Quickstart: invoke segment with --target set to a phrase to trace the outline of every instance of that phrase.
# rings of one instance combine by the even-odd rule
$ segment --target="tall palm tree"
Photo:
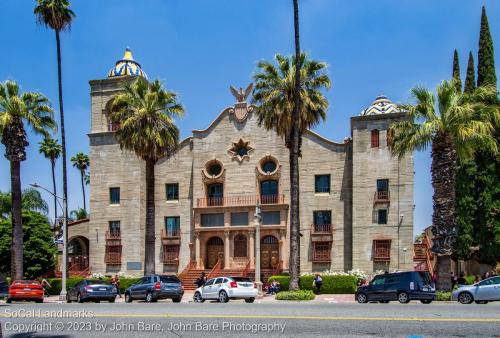
[[[43,154],[45,158],[49,159],[51,163],[52,177],[53,184],[54,202],[54,224],[56,223],[57,217],[57,196],[56,198],[57,193],[55,175],[55,168],[56,160],[61,156],[62,148],[58,141],[50,137],[46,137],[42,142],[39,142],[39,150],[40,154]]]
[[[88,214],[85,209],[81,208],[77,209],[70,212],[70,218],[76,221],[81,220],[88,218]]]
[[[60,33],[71,28],[71,25],[75,14],[70,8],[70,2],[67,0],[37,0],[37,4],[34,10],[34,13],[39,23],[49,28],[54,30],[56,39],[57,62],[58,72],[58,90],[60,117],[60,121],[62,153],[63,185],[63,198],[67,203],[67,162],[66,145],[65,132],[64,109],[63,102],[61,58]],[[67,204],[66,202],[66,207],[65,214],[68,215]]]
[[[40,212],[38,213],[47,214],[48,212],[48,205],[41,195],[39,191],[35,189],[30,187],[23,190],[21,194],[21,204],[22,210]],[[10,216],[12,209],[12,194],[9,192],[0,192],[0,218],[7,218]]]
[[[291,212],[290,261],[290,270],[291,280],[295,283],[289,287],[292,291],[298,289],[299,265],[299,240],[300,232],[298,227],[299,223],[298,182],[298,157],[300,153],[301,137],[304,132],[326,118],[328,102],[321,90],[331,88],[331,82],[326,72],[327,64],[309,59],[306,54],[302,53],[299,59],[300,67],[296,67],[297,63],[296,58],[283,56],[278,53],[275,57],[277,66],[270,62],[262,61],[258,63],[259,72],[254,75],[255,85],[252,101],[258,105],[255,111],[259,125],[263,125],[268,130],[274,129],[279,136],[283,137],[289,152],[290,165],[291,203],[293,207]],[[296,105],[297,98],[295,86],[299,83],[299,109],[299,123],[295,129],[293,116]],[[294,142],[294,131],[298,131],[298,142]],[[298,69],[300,81],[295,81]]]
[[[89,157],[85,154],[80,152],[71,158],[72,165],[79,170],[81,175],[81,184],[83,196],[83,205],[84,205],[83,209],[86,211],[85,179],[87,169],[89,168]]]
[[[457,236],[455,188],[457,161],[471,158],[478,149],[485,149],[497,153],[497,145],[493,136],[494,126],[500,119],[499,107],[486,104],[489,98],[493,97],[497,94],[493,88],[480,87],[470,94],[457,93],[455,81],[443,81],[436,89],[437,96],[425,88],[419,87],[412,88],[412,95],[416,102],[412,105],[401,105],[402,109],[408,112],[409,120],[394,123],[391,127],[394,136],[391,145],[391,152],[400,158],[416,150],[423,150],[430,146],[432,161],[431,169],[433,190],[433,206],[432,229],[434,237],[432,250],[439,255],[438,262],[438,280],[442,288],[449,288],[449,278],[439,278],[449,272],[449,265],[444,262],[448,261]]]
[[[34,133],[49,136],[49,130],[55,130],[56,126],[49,102],[42,94],[35,92],[28,92],[20,93],[20,89],[17,83],[13,81],[6,81],[0,84],[0,129],[1,141],[5,146],[5,156],[10,162],[11,179],[12,227],[12,244],[11,277],[15,279],[21,279],[23,276],[23,233],[21,211],[22,200],[21,193],[21,183],[20,170],[21,162],[26,159],[26,148],[29,144],[27,138],[25,127],[25,123],[30,126]]]
[[[177,102],[177,97],[175,93],[165,90],[159,80],[150,83],[139,77],[134,82],[124,85],[124,92],[116,96],[112,104],[110,116],[111,121],[118,125],[115,135],[122,149],[132,151],[141,159],[145,161],[146,169],[146,210],[144,274],[151,274],[155,272],[155,211],[154,196],[155,176],[154,172],[156,162],[162,157],[171,155],[177,148],[179,137],[179,131],[174,122],[174,118],[182,116],[184,112],[183,106]]]

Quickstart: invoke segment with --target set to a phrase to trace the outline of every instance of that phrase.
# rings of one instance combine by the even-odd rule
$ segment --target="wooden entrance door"
[[[221,260],[221,267],[223,267],[224,257],[224,243],[222,239],[218,237],[213,237],[208,240],[207,246],[206,269],[212,269],[216,265],[217,261]]]
[[[279,243],[277,238],[270,235],[265,237],[261,241],[261,269],[274,269],[278,266],[279,262]]]

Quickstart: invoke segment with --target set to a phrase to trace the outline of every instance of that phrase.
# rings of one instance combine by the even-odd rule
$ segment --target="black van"
[[[401,303],[407,303],[411,300],[419,300],[425,304],[430,304],[435,298],[435,287],[429,272],[413,271],[404,272],[388,273],[375,276],[371,282],[367,285],[358,287],[355,298],[359,303],[366,303],[370,301],[378,301],[381,303],[386,303],[397,300]]]

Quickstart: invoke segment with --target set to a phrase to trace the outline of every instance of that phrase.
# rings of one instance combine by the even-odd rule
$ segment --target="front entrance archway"
[[[224,258],[224,244],[223,240],[219,237],[211,237],[207,242],[207,248],[206,263],[205,265],[207,269],[212,269],[217,263],[220,259],[221,265],[223,268]]]
[[[82,236],[78,236],[71,239],[68,243],[68,264],[69,270],[71,274],[77,274],[87,270],[89,266],[89,240]]]
[[[279,263],[279,242],[277,238],[271,235],[269,235],[262,238],[261,243],[261,269],[276,269]]]

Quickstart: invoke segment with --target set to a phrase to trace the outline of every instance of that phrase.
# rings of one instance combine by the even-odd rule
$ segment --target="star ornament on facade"
[[[250,158],[250,154],[254,149],[249,145],[250,141],[245,141],[241,139],[237,142],[233,142],[231,148],[228,149],[228,152],[231,158],[238,160],[240,163],[245,159],[249,160]]]

